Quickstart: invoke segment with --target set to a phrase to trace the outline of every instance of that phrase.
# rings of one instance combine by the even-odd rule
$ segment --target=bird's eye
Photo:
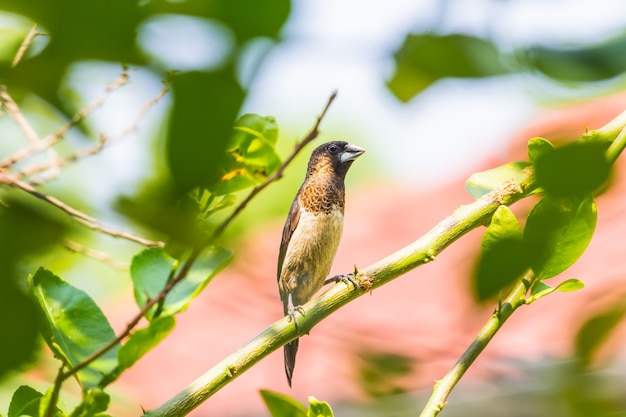
[[[337,145],[333,144],[330,144],[327,149],[331,154],[335,154],[339,152],[339,147]]]

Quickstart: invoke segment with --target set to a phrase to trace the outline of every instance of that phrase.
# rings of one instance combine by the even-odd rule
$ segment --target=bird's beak
[[[365,149],[362,148],[358,146],[348,143],[344,148],[344,150],[341,156],[341,162],[344,163],[349,161],[353,161],[365,152]]]

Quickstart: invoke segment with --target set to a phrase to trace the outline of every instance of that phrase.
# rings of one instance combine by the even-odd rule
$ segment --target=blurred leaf
[[[29,287],[37,302],[44,320],[43,336],[46,342],[55,355],[71,367],[76,366],[113,340],[116,336],[107,319],[100,309],[86,293],[68,284],[46,269],[39,268],[36,273],[29,278]],[[113,372],[117,365],[116,356],[118,347],[115,347],[77,373],[82,386],[86,389],[98,385],[103,377]]]
[[[173,316],[162,316],[155,319],[145,328],[135,331],[124,345],[118,351],[118,360],[121,370],[129,368],[167,337],[173,329],[175,325],[175,320]]]
[[[143,308],[148,301],[158,296],[169,280],[177,261],[168,255],[163,248],[154,247],[145,249],[133,258],[130,269],[131,277],[133,283],[135,300],[140,308]],[[149,320],[153,320],[156,306],[145,315]]]
[[[260,2],[257,0],[229,0],[217,2],[218,18],[231,27],[235,32],[241,44],[242,43],[254,37],[267,37],[276,38],[279,32],[289,15],[291,2],[288,0],[267,0]]]
[[[235,192],[258,184],[264,181],[270,173],[274,171],[281,163],[281,159],[276,152],[275,147],[278,137],[278,127],[274,118],[270,116],[263,117],[255,114],[246,114],[235,123],[234,132],[227,148],[232,159],[224,161],[224,173],[220,181],[210,188],[215,195],[223,195]]]
[[[584,196],[592,192],[602,185],[608,179],[610,172],[610,165],[605,156],[607,144],[594,142],[575,142],[548,152],[542,153],[535,162],[535,173],[538,184],[548,193],[557,196]]]
[[[547,140],[543,138],[539,137],[534,137],[529,140],[528,145],[528,153],[529,159],[532,163],[536,163],[539,158],[543,155],[554,150],[554,146]]]
[[[14,392],[8,411],[8,417],[17,417],[24,416],[39,417],[39,404],[43,394],[29,386],[23,385]]]
[[[494,44],[487,40],[481,38],[459,34],[441,35],[430,33],[426,34],[409,34],[400,48],[394,55],[396,67],[395,72],[387,85],[390,90],[399,100],[406,102],[438,80],[446,77],[467,78],[477,78],[503,74],[508,71],[501,62],[500,53]]]
[[[333,412],[331,408],[327,402],[317,400],[314,396],[309,396],[308,399],[309,403],[309,407],[307,411],[307,417],[332,417],[334,416]]]
[[[2,9],[26,16],[43,28],[50,40],[49,44],[39,55],[22,61],[16,68],[12,69],[9,64],[0,64],[0,83],[33,92],[63,110],[67,110],[58,97],[59,85],[70,64],[77,61],[94,60],[121,62],[129,64],[141,63],[135,44],[136,28],[140,20],[138,2],[123,0],[96,1],[68,0],[45,1],[37,0],[2,0]]]
[[[38,330],[39,318],[35,302],[24,293],[22,284],[26,274],[18,271],[18,266],[25,258],[37,256],[58,244],[66,230],[63,224],[47,216],[47,212],[38,210],[17,200],[2,197],[6,206],[0,210],[0,269],[0,326],[3,330],[0,334],[0,377],[10,370],[20,369],[34,358],[39,346]]]
[[[213,245],[203,251],[185,279],[178,283],[168,295],[159,310],[160,315],[173,315],[186,309],[189,304],[202,290],[210,282],[212,278],[224,268],[232,258],[232,252],[217,245]],[[138,304],[142,309],[148,299],[156,298],[169,280],[172,269],[176,261],[167,254],[163,248],[149,248],[134,257],[131,266],[131,275],[135,289],[135,296]],[[155,316],[155,308],[147,315],[151,321]]]
[[[116,202],[116,209],[122,213],[143,225],[161,233],[168,237],[169,246],[182,245],[186,247],[195,246],[206,240],[206,232],[198,225],[199,205],[187,195],[181,195],[177,194],[172,183],[166,179],[160,178],[143,185],[144,186],[138,195],[130,197],[122,196]]]
[[[178,74],[172,78],[173,105],[170,120],[167,142],[166,155],[178,195],[184,194],[196,186],[207,186],[219,180],[221,176],[220,168],[227,157],[225,152],[237,114],[244,98],[244,93],[234,77],[232,70],[227,68],[219,72],[206,73],[200,72],[190,72]]]
[[[599,44],[592,45],[588,44],[577,47],[556,47],[538,46],[530,48],[523,53],[530,65],[549,77],[562,81],[587,82],[604,80],[612,78],[622,74],[626,71],[626,60],[623,55],[626,48],[626,36],[622,35],[619,37],[610,39]]]
[[[99,413],[107,410],[110,402],[110,396],[100,388],[94,387],[89,389],[78,407],[71,413],[70,417],[102,417]]]
[[[391,352],[375,351],[365,351],[360,353],[362,365],[359,370],[359,378],[362,390],[370,397],[382,397],[404,393],[406,390],[401,381],[405,377],[413,371],[413,358]]]
[[[302,404],[295,399],[287,395],[266,390],[260,390],[260,393],[272,417],[307,417],[307,411]]]
[[[470,195],[477,199],[483,196],[507,181],[512,180],[520,181],[526,177],[525,169],[532,164],[525,162],[511,162],[490,170],[485,171],[473,174],[466,182],[466,189]]]
[[[529,260],[528,253],[520,226],[515,216],[507,206],[500,206],[493,215],[491,221],[484,234],[481,246],[482,250],[480,259],[473,278],[474,291],[478,300],[482,301],[496,295],[519,277],[529,266]]]
[[[596,223],[597,215],[595,203],[590,196],[580,201],[554,198],[546,196],[534,206],[528,217],[524,233],[525,240],[532,250],[533,259],[532,264],[533,270],[539,279],[545,279],[555,276],[570,267],[584,252],[592,238]]]
[[[575,347],[577,355],[585,367],[593,361],[593,356],[597,350],[610,334],[623,319],[626,314],[626,306],[622,299],[620,301],[610,306],[592,317],[586,322],[583,325],[576,336]]]
[[[13,60],[22,42],[25,38],[29,29],[26,27],[0,26],[0,62],[11,63]],[[0,25],[2,25],[1,21]]]

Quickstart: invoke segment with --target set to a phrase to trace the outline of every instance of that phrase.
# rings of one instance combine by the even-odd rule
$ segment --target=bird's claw
[[[299,305],[300,306],[291,307],[287,313],[288,321],[292,321],[293,320],[297,331],[298,329],[299,331],[299,325],[297,319],[296,313],[300,313],[303,316],[305,316],[305,312],[303,307]]]
[[[352,274],[343,274],[334,276],[326,279],[324,283],[324,285],[326,285],[332,282],[336,283],[340,282],[351,283],[354,287],[359,289],[363,289],[363,287],[355,278],[355,274],[351,273]]]

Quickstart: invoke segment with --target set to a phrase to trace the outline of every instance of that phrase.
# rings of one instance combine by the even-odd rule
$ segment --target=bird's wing
[[[279,253],[277,274],[278,280],[280,280],[283,264],[286,255],[287,249],[293,233],[297,226],[300,218],[300,206],[297,196],[293,202],[291,208],[284,226],[281,242]]]

